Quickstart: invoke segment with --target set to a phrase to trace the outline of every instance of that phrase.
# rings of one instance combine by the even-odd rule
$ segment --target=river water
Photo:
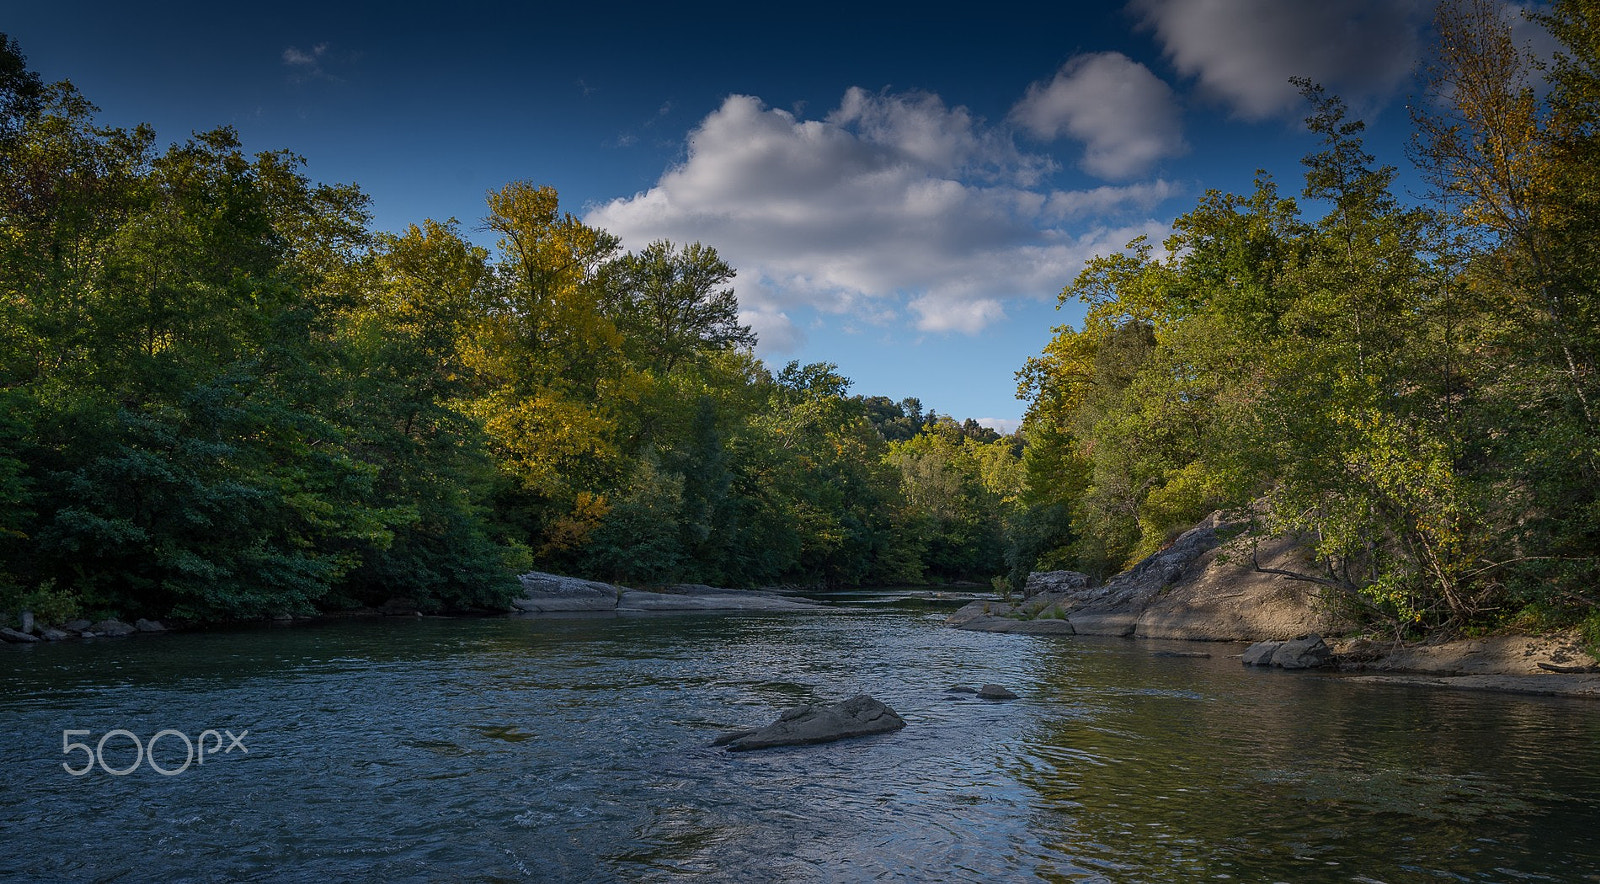
[[[711,615],[592,619],[404,619],[0,648],[0,880],[702,881],[1600,881],[1600,706],[1587,702],[1356,684],[1333,677],[1249,670],[1230,657],[1239,647],[973,633],[947,629],[927,606],[910,603],[815,615]],[[910,722],[902,732],[827,745],[733,754],[707,745],[724,728],[769,722],[783,707],[865,693],[881,698]],[[63,753],[63,743],[100,744],[105,766],[120,771],[136,760],[134,744],[167,729],[152,754],[171,777],[143,765],[123,776],[96,767],[79,777],[86,750]],[[1002,683],[1022,698],[997,704],[945,692],[952,684]],[[185,743],[212,728],[206,748],[243,744],[185,768]],[[1156,656],[1160,650],[1212,651],[1211,659]]]

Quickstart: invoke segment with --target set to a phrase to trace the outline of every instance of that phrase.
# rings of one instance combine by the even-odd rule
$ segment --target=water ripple
[[[1405,691],[1246,670],[1228,659],[1153,658],[1143,642],[951,632],[917,608],[884,607],[865,615],[376,622],[0,651],[0,759],[11,777],[0,797],[0,830],[34,856],[60,858],[48,870],[16,871],[21,879],[221,880],[940,881],[1443,880],[1597,880],[1600,858],[1600,728],[1592,706],[1534,699]],[[249,729],[249,755],[217,758],[180,776],[69,777],[60,769],[61,730],[126,728],[139,735],[210,727]],[[866,692],[885,700],[911,723],[904,731],[827,746],[732,754],[707,745],[720,730],[769,721],[784,707]],[[1003,683],[1021,699],[1001,704],[946,692],[951,684]]]

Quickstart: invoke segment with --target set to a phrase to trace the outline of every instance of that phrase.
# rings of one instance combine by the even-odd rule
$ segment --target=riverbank
[[[1021,599],[972,602],[950,615],[946,624],[964,630],[1028,634],[1079,635],[1252,644],[1312,635],[1349,635],[1356,625],[1328,608],[1315,584],[1289,575],[1308,572],[1304,549],[1284,538],[1266,538],[1248,543],[1224,544],[1235,528],[1215,515],[1179,537],[1172,544],[1097,587],[1085,575],[1072,572],[1032,573]],[[1600,667],[1574,632],[1537,636],[1510,634],[1418,643],[1329,638],[1324,656],[1312,670],[1341,672],[1352,681],[1600,699]]]
[[[1348,680],[1362,683],[1436,687],[1452,689],[1600,699],[1600,664],[1585,651],[1576,632],[1538,636],[1505,634],[1423,644],[1390,644],[1361,639],[1333,643],[1334,659],[1340,671],[1355,673]]]

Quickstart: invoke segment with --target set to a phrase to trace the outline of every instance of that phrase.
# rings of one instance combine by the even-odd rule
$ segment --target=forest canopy
[[[925,411],[920,401],[856,396],[833,364],[764,366],[730,287],[736,272],[709,245],[656,242],[628,253],[614,236],[563,212],[555,190],[517,180],[487,195],[483,223],[498,241],[492,250],[473,244],[455,221],[426,220],[395,233],[374,232],[359,188],[310,182],[293,152],[246,153],[234,131],[222,127],[161,148],[152,129],[103,127],[89,101],[68,83],[44,84],[8,38],[0,56],[0,611],[32,609],[44,620],[105,613],[211,621],[377,605],[399,596],[426,610],[500,609],[519,591],[515,574],[534,567],[638,584],[701,582],[727,585],[899,583],[990,576],[1003,571],[1003,525],[1017,453],[1014,440]]]

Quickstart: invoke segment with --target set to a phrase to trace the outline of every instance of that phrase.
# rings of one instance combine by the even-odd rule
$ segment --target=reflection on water
[[[958,632],[942,628],[919,599],[859,613],[551,620],[399,620],[0,649],[0,755],[8,785],[0,794],[0,843],[35,859],[6,873],[39,880],[798,880],[1309,881],[1600,881],[1600,708],[1584,702],[1433,692],[1244,669],[1219,646],[1211,659],[1153,657],[1157,643]],[[89,729],[91,741],[117,727],[147,738],[158,730],[249,729],[249,754],[214,758],[179,775],[69,776],[60,768],[63,729]],[[723,728],[765,722],[786,706],[864,692],[883,698],[910,722],[903,732],[825,746],[732,754],[706,745]],[[995,704],[945,692],[952,683],[1008,685],[1023,699]]]

